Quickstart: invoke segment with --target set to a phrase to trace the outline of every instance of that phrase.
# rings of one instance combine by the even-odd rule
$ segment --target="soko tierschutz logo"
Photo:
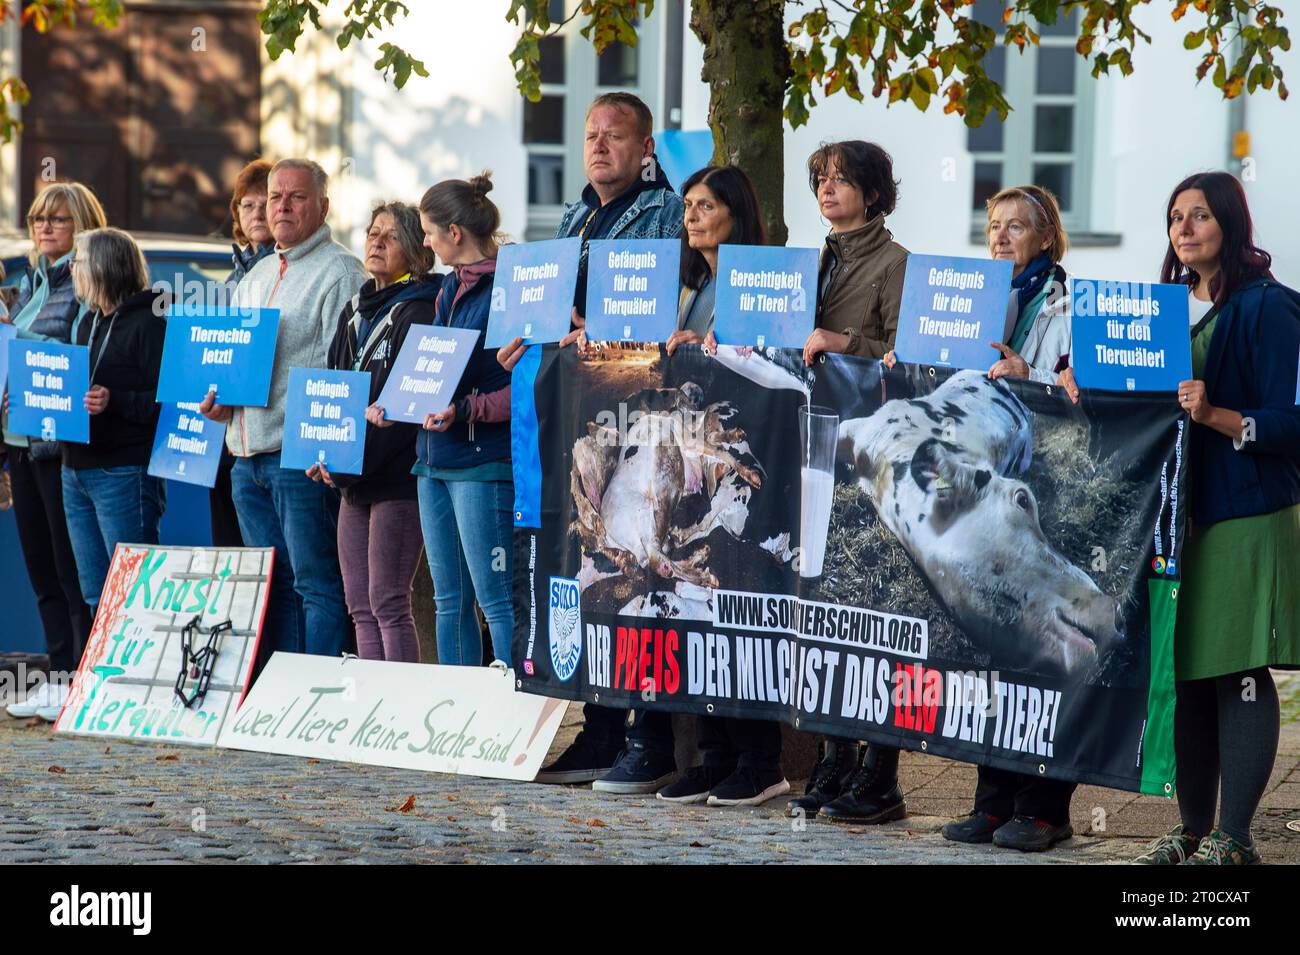
[[[582,651],[581,628],[578,581],[574,579],[551,576],[549,596],[549,643],[553,672],[560,681],[567,681],[576,672]]]

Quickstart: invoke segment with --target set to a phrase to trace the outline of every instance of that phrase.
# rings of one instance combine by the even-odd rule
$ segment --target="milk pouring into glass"
[[[834,486],[834,467],[839,421],[839,417],[831,408],[808,404],[799,409],[800,436],[804,451],[801,473],[800,540],[801,560],[800,576],[813,579],[822,575]]]

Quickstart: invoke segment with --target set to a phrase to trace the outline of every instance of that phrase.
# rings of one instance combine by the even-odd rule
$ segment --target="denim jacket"
[[[641,192],[603,238],[647,239],[675,238],[680,234],[684,216],[683,200],[670,188],[664,187]],[[591,209],[582,199],[566,208],[555,237],[564,238],[578,235]],[[580,272],[585,271],[589,247],[584,241],[580,255]]]

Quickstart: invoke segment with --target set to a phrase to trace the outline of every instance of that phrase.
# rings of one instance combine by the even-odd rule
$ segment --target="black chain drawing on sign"
[[[221,635],[233,631],[233,624],[229,619],[206,630],[201,626],[201,616],[195,616],[182,630],[181,665],[175,684],[175,695],[187,709],[204,698],[208,688],[217,654],[217,643]],[[196,653],[192,648],[195,634],[207,637],[207,643]],[[188,679],[193,691],[187,696],[184,689]]]

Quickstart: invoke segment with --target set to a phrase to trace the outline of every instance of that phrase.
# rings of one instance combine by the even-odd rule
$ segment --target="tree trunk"
[[[784,3],[773,0],[692,0],[691,28],[704,46],[704,62],[701,77],[710,87],[709,123],[713,134],[715,164],[735,163],[753,179],[771,244],[783,245],[788,237],[783,212],[784,132],[783,99],[790,66],[784,31]]]

